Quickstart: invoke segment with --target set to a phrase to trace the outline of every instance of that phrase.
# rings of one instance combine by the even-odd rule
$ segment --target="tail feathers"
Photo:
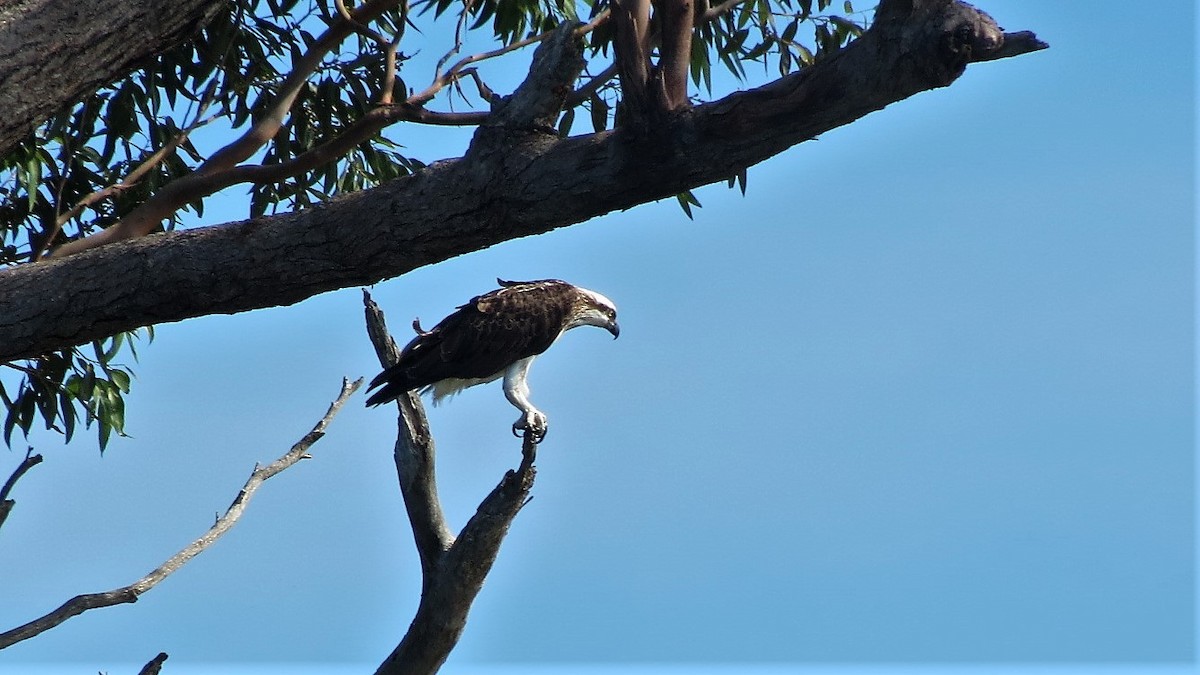
[[[421,386],[412,382],[411,373],[406,370],[393,367],[382,372],[371,381],[368,389],[382,387],[367,398],[366,406],[378,406],[395,400],[409,390]]]
[[[370,407],[386,404],[395,400],[406,392],[407,390],[395,383],[387,383],[380,389],[367,398],[366,405]]]

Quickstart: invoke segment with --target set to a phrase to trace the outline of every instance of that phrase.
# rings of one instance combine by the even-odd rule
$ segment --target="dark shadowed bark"
[[[422,567],[422,593],[417,612],[401,642],[376,670],[376,675],[409,675],[434,673],[441,667],[461,635],[472,604],[496,558],[503,539],[517,513],[527,503],[535,478],[536,443],[529,434],[522,440],[522,459],[517,469],[508,471],[497,486],[488,494],[456,538],[451,535],[443,515],[436,488],[434,444],[422,404],[417,396],[410,392],[396,400],[399,407],[399,430],[394,456],[401,489]],[[398,362],[399,350],[387,330],[383,314],[368,293],[364,292],[367,331],[384,369]]]
[[[35,2],[31,0],[19,0],[0,3],[0,89],[0,152],[6,152],[62,107],[78,101],[136,67],[140,60],[155,55],[193,35],[200,27],[228,5],[228,0],[124,0],[118,3],[101,0],[73,0],[69,2]]]
[[[986,14],[955,0],[884,0],[874,25],[852,44],[809,67],[767,85],[671,114],[648,135],[620,130],[560,139],[542,124],[573,85],[581,63],[578,44],[563,30],[539,48],[531,74],[510,100],[480,127],[464,158],[437,163],[413,175],[300,212],[139,238],[67,257],[0,272],[0,361],[28,357],[142,326],[205,315],[291,304],[325,291],[372,283],[511,239],[538,234],[725,179],[784,150],[920,92],[952,84],[970,63],[1021,54],[1046,47],[1030,33],[1004,33]]]

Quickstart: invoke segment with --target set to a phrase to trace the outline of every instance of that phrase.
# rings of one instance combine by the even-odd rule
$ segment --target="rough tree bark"
[[[295,303],[318,293],[356,285],[366,285],[507,240],[538,234],[721,180],[796,145],[917,93],[953,83],[970,63],[1018,55],[1047,47],[1031,33],[1005,33],[985,14],[957,0],[883,0],[871,29],[844,49],[803,70],[766,85],[672,114],[649,136],[616,130],[561,140],[543,126],[579,74],[580,48],[565,30],[539,47],[529,76],[510,100],[480,127],[464,158],[437,163],[411,176],[304,211],[191,230],[146,236],[61,259],[0,271],[0,361],[29,357],[149,324]]]
[[[228,0],[128,0],[116,3],[99,0],[74,0],[70,2],[50,2],[43,0],[18,0],[0,5],[0,89],[0,152],[6,152],[62,107],[79,101],[101,86],[115,80],[136,67],[138,62],[190,37],[228,4]]]

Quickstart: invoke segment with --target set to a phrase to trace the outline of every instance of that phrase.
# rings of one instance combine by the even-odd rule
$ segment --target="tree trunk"
[[[118,3],[101,0],[72,0],[68,2],[17,0],[0,4],[0,83],[0,152],[6,152],[62,107],[80,101],[101,86],[114,81],[137,66],[138,62],[185,40],[230,3],[226,0],[126,0]]]
[[[545,117],[546,98],[562,89],[580,55],[571,49],[548,50],[537,57],[530,76],[509,102],[527,109],[502,108],[480,127],[465,157],[436,163],[413,175],[300,212],[139,238],[51,261],[0,271],[0,362],[29,357],[149,324],[291,304],[325,291],[369,284],[511,239],[538,234],[725,179],[784,150],[917,93],[952,83],[970,62],[1015,55],[1046,47],[1030,33],[1004,34],[986,14],[954,0],[884,0],[872,28],[845,49],[779,81],[676,113],[648,137],[619,130],[562,139],[535,123]]]

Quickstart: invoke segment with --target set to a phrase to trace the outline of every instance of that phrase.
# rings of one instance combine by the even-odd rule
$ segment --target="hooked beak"
[[[614,340],[618,338],[620,333],[620,328],[618,323],[614,320],[604,327],[614,336]]]

